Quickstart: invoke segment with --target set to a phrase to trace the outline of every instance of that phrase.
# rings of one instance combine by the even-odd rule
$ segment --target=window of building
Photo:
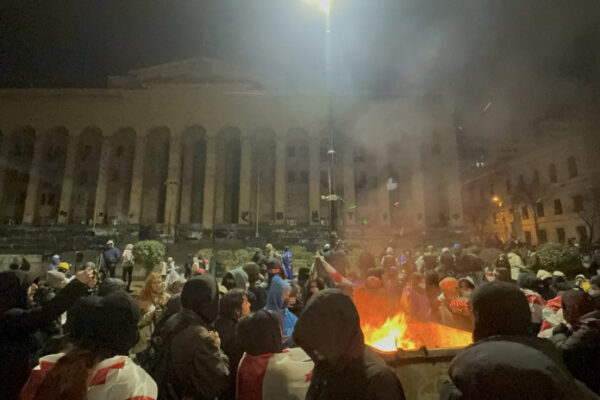
[[[507,194],[510,194],[511,192],[511,182],[510,178],[506,180],[506,188]]]
[[[566,240],[566,236],[564,228],[558,228],[556,229],[557,235],[557,241],[560,243],[564,243]]]
[[[519,191],[524,191],[525,189],[525,183],[524,176],[521,174],[520,173],[518,180],[518,187]]]
[[[326,170],[321,170],[320,173],[320,183],[321,187],[325,188],[328,187],[328,171]]]
[[[538,187],[540,184],[540,180],[539,171],[535,169],[532,180],[533,186]]]
[[[525,242],[530,245],[532,243],[532,239],[531,232],[529,231],[524,231],[524,234]]]
[[[554,213],[555,215],[559,215],[563,214],[562,204],[560,199],[555,199],[554,202]]]
[[[309,179],[309,172],[307,171],[301,171],[300,174],[300,182],[303,183],[308,183]]]
[[[538,244],[548,243],[547,242],[547,233],[545,229],[541,229],[537,232],[538,240]]]
[[[544,217],[544,205],[542,201],[541,201],[537,203],[536,204],[536,213],[538,217]]]
[[[568,158],[568,168],[569,178],[573,178],[578,176],[578,170],[576,161],[575,157],[572,156]]]
[[[288,157],[295,157],[296,151],[295,152],[295,147],[292,146],[288,146],[287,149],[287,153]]]
[[[529,219],[529,217],[528,206],[522,206],[521,209],[521,216],[523,220]]]
[[[573,203],[573,211],[576,212],[580,212],[584,210],[583,198],[581,195],[577,195],[572,197]]]
[[[288,170],[287,175],[287,182],[290,183],[294,183],[295,181],[295,171],[291,170]]]
[[[549,178],[551,183],[556,183],[558,180],[557,174],[557,170],[555,164],[551,163],[549,167]]]

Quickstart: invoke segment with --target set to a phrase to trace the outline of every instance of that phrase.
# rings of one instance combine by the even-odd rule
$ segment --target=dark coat
[[[215,323],[215,329],[218,333],[221,340],[221,348],[229,360],[230,378],[230,386],[226,392],[219,398],[222,400],[235,399],[235,381],[238,366],[243,354],[243,350],[241,344],[236,335],[238,322],[236,320],[222,316],[219,316]]]
[[[454,358],[449,369],[450,382],[445,383],[440,394],[440,400],[494,400],[509,399],[513,400],[590,399],[596,398],[585,386],[573,378],[562,361],[559,354],[549,341],[527,336],[493,336],[482,340],[469,347]]]
[[[74,280],[62,289],[51,301],[40,307],[27,308],[27,289],[29,283],[25,274],[20,271],[8,271],[0,273],[0,352],[1,356],[0,369],[0,392],[3,399],[16,399],[21,389],[27,380],[31,370],[37,364],[34,355],[39,349],[34,337],[37,331],[42,327],[47,325],[56,319],[69,308],[80,297],[87,293],[88,287],[78,280]]]
[[[555,333],[551,340],[557,347],[561,353],[564,361],[574,377],[585,383],[591,390],[600,395],[600,311],[595,311],[582,316],[576,329],[574,332],[567,329],[555,329]]]
[[[312,296],[301,316],[294,331],[294,341],[308,353],[316,364],[306,400],[332,400],[336,399],[355,400],[404,400],[403,389],[397,377],[387,366],[380,357],[364,344],[364,338],[360,328],[358,314],[352,300],[337,289],[327,289]]]
[[[264,308],[266,303],[267,292],[265,288],[259,285],[255,284],[256,285],[251,285],[248,289],[249,293],[253,294],[254,298],[251,302],[249,298],[249,300],[251,303],[251,311],[256,312]]]
[[[226,355],[215,343],[210,334],[209,324],[216,319],[218,312],[218,292],[216,280],[211,275],[203,275],[189,280],[184,286],[181,296],[182,310],[168,320],[163,329],[162,335],[164,353],[159,356],[166,362],[166,368],[161,368],[160,374],[152,374],[159,387],[159,398],[173,398],[214,399],[226,391],[230,383],[229,376],[229,361]]]

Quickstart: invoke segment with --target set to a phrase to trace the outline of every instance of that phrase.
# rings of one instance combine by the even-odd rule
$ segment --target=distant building
[[[198,58],[136,70],[126,75],[110,77],[107,89],[0,89],[0,223],[20,225],[154,225],[164,232],[186,229],[209,230],[222,226],[235,227],[253,226],[256,221],[267,226],[328,226],[329,203],[321,198],[327,194],[329,156],[327,95],[282,89],[219,61]],[[368,95],[334,94],[336,192],[343,200],[338,203],[341,227],[424,234],[431,227],[459,227],[463,225],[462,206],[452,115],[438,96],[412,96],[376,100]]]
[[[585,243],[600,236],[600,161],[600,128],[592,123],[563,120],[556,121],[546,120],[536,124],[536,140],[529,143],[521,143],[512,147],[510,152],[502,151],[497,152],[495,159],[487,161],[485,166],[474,168],[463,178],[462,193],[464,204],[465,223],[472,237],[494,234],[503,239],[515,238],[531,244],[574,241],[578,243]]]

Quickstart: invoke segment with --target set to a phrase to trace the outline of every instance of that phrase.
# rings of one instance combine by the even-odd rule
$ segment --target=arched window
[[[572,156],[568,158],[568,168],[569,178],[573,178],[578,176],[578,172],[576,160],[574,156]]]
[[[558,179],[557,178],[557,170],[555,164],[551,163],[549,167],[549,178],[551,183],[556,183]]]

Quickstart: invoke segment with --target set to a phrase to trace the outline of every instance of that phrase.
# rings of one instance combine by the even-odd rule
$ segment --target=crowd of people
[[[401,382],[376,351],[366,346],[354,297],[363,291],[392,300],[412,318],[425,322],[433,322],[473,332],[473,343],[452,360],[440,399],[595,399],[600,397],[600,275],[568,277],[560,271],[531,271],[513,250],[500,254],[495,262],[486,266],[476,251],[466,252],[459,246],[437,249],[429,246],[421,252],[401,251],[389,245],[376,255],[364,250],[353,266],[341,241],[323,245],[310,265],[296,266],[289,247],[280,253],[269,243],[242,266],[232,266],[220,279],[213,275],[208,257],[192,257],[181,270],[170,257],[148,275],[140,292],[131,296],[132,246],[127,244],[122,252],[109,240],[99,268],[92,261],[73,267],[54,256],[44,276],[30,282],[27,272],[15,267],[0,273],[0,351],[3,356],[0,392],[8,399],[218,399],[222,400],[297,399],[405,399]],[[114,277],[119,263],[123,268],[123,280]]]

